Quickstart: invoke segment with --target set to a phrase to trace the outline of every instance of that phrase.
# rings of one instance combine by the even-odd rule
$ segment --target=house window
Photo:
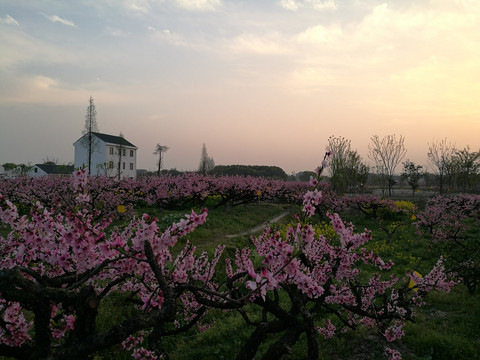
[[[114,165],[113,166],[113,161],[109,161],[109,165],[108,165],[110,169],[112,169]],[[111,149],[113,149],[112,147]]]
[[[132,150],[130,150],[130,157],[133,157],[134,155],[134,151]]]
[[[130,164],[130,170],[134,170],[134,166],[133,165],[135,164],[131,163]]]
[[[38,168],[34,168],[34,172],[37,173],[38,173]],[[133,165],[132,163],[131,165]]]
[[[123,149],[123,152],[122,156],[126,156],[126,149]]]
[[[123,169],[125,169],[125,162],[123,162]]]
[[[112,147],[109,148],[110,155],[113,155],[114,153],[114,148]]]

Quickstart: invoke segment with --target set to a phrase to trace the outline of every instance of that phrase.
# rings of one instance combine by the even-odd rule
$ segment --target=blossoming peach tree
[[[355,233],[352,224],[345,224],[337,214],[327,214],[337,235],[332,238],[317,235],[308,220],[314,215],[322,195],[317,189],[323,168],[327,165],[325,159],[323,165],[316,170],[317,177],[311,180],[313,189],[305,194],[303,205],[303,218],[295,227],[291,227],[284,238],[268,229],[260,236],[253,239],[253,249],[237,249],[234,271],[228,268],[229,277],[244,281],[249,300],[264,310],[262,319],[252,320],[244,313],[246,319],[255,329],[236,359],[251,359],[269,334],[278,334],[277,340],[269,347],[263,359],[277,359],[289,352],[302,333],[306,335],[308,347],[308,359],[318,359],[318,333],[328,339],[334,336],[336,332],[354,329],[361,325],[378,329],[387,342],[392,342],[403,337],[403,323],[412,319],[414,307],[422,304],[424,296],[433,289],[449,291],[454,281],[447,280],[441,258],[429,274],[422,278],[414,272],[404,279],[397,278],[389,271],[394,264],[381,258],[362,246],[371,239],[371,232]],[[401,357],[399,352],[387,346],[385,350],[386,356],[393,359]],[[367,265],[377,271],[365,273],[362,265]],[[408,285],[414,283],[414,287]]]
[[[47,208],[37,201],[28,215],[20,215],[16,207],[7,197],[0,195],[0,224],[9,234],[0,238],[0,355],[21,359],[85,359],[104,349],[120,343],[137,359],[156,359],[162,356],[162,338],[189,330],[199,324],[208,310],[215,308],[238,311],[252,328],[252,334],[237,355],[237,359],[252,359],[269,334],[277,334],[277,340],[267,348],[264,359],[277,359],[287,352],[302,334],[306,334],[309,359],[318,359],[318,334],[330,339],[337,332],[355,328],[361,325],[378,329],[389,343],[402,337],[404,323],[412,318],[414,307],[422,304],[424,296],[433,289],[448,291],[453,284],[445,276],[441,259],[429,274],[421,278],[412,273],[403,280],[389,274],[393,264],[366,250],[363,245],[371,239],[370,232],[355,233],[352,224],[345,224],[337,214],[327,214],[337,235],[331,238],[316,235],[310,222],[323,196],[318,187],[325,159],[303,200],[303,215],[298,217],[298,224],[290,228],[285,237],[267,228],[262,235],[252,238],[252,246],[237,249],[234,259],[225,258],[225,268],[220,263],[224,246],[219,245],[210,259],[206,253],[197,254],[193,244],[182,245],[177,241],[206,221],[207,212],[193,213],[161,232],[154,218],[144,215],[123,226],[113,226],[111,217],[101,216],[89,205],[88,178],[85,171],[76,171],[74,175],[74,204],[67,209],[61,204]],[[96,323],[99,306],[112,292],[124,292],[127,299],[137,307],[135,311],[107,329],[98,329]],[[243,309],[247,304],[259,308],[259,318],[253,318]],[[387,347],[384,353],[391,358],[398,358],[400,353]],[[364,273],[362,263],[377,269],[372,275]],[[415,284],[414,288],[407,286],[411,279]]]
[[[189,244],[175,258],[169,250],[176,245],[178,240],[204,222],[207,214],[193,212],[180,222],[172,224],[166,231],[160,232],[155,220],[145,215],[122,228],[110,228],[112,217],[99,217],[89,205],[89,194],[85,192],[88,179],[84,170],[75,173],[76,205],[66,212],[63,205],[47,209],[37,202],[29,215],[20,216],[14,204],[4,197],[0,196],[0,219],[10,230],[7,236],[0,238],[0,354],[16,358],[47,359],[85,359],[89,355],[128,339],[139,331],[147,329],[153,334],[149,343],[153,350],[147,351],[138,346],[134,351],[135,355],[150,356],[155,348],[154,338],[185,330],[195,324],[207,308],[200,304],[203,294],[216,288],[211,278],[223,247],[219,247],[212,261],[204,254],[194,256],[195,248]],[[140,312],[102,332],[97,331],[95,323],[100,302],[114,290],[128,292],[139,307]],[[198,301],[191,295],[195,290]],[[166,325],[176,323],[170,329]]]
[[[415,224],[420,236],[429,240],[436,245],[429,247],[445,254],[447,258],[446,265],[447,271],[454,273],[463,281],[470,293],[474,294],[477,287],[480,283],[480,239],[476,230],[480,224],[480,195],[470,194],[459,194],[452,196],[439,195],[428,200],[424,210],[418,214],[418,219]]]

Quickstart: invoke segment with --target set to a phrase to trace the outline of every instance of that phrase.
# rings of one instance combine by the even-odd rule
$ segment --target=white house
[[[137,167],[137,147],[123,137],[93,132],[94,144],[91,156],[91,175],[99,175],[111,177],[128,178],[135,178]],[[88,146],[84,140],[88,135],[88,133],[84,135],[73,144],[75,149],[74,164],[74,168],[88,167]]]

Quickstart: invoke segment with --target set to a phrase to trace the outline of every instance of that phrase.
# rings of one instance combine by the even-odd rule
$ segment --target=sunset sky
[[[446,138],[460,148],[469,145],[473,152],[480,149],[480,1],[476,0],[131,0],[0,0],[0,165],[7,162],[36,164],[52,158],[61,163],[74,162],[73,144],[82,134],[89,97],[94,97],[99,129],[104,133],[124,136],[138,147],[138,168],[155,169],[156,157],[153,153],[157,143],[171,147],[165,155],[165,169],[194,170],[198,168],[203,142],[216,164],[277,165],[289,173],[313,169],[320,163],[329,135],[345,136],[368,164],[368,145],[372,136],[403,135],[408,152],[406,158],[426,166],[428,143]]]

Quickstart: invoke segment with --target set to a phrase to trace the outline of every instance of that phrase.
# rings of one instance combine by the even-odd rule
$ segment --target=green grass
[[[179,239],[179,246],[183,246],[187,239],[197,247],[197,251],[206,251],[213,254],[214,249],[219,243],[229,247],[245,246],[251,235],[240,235],[233,237],[227,237],[227,235],[236,235],[263,224],[280,214],[286,212],[293,214],[296,210],[294,206],[287,204],[256,203],[231,207],[222,207],[210,209],[205,223],[183,239]],[[178,221],[192,210],[182,211],[177,210],[171,211],[159,211],[153,208],[142,208],[137,210],[137,214],[146,213],[159,219],[160,228],[165,229],[174,222]],[[293,217],[286,217],[281,221],[287,221]],[[202,209],[194,209],[199,212]]]
[[[437,292],[430,294],[427,299],[428,305],[422,308],[418,313],[417,322],[408,324],[406,328],[406,335],[402,342],[416,354],[409,358],[414,359],[416,355],[423,358],[440,359],[480,359],[480,294],[469,295],[463,285],[459,284],[449,294]]]

